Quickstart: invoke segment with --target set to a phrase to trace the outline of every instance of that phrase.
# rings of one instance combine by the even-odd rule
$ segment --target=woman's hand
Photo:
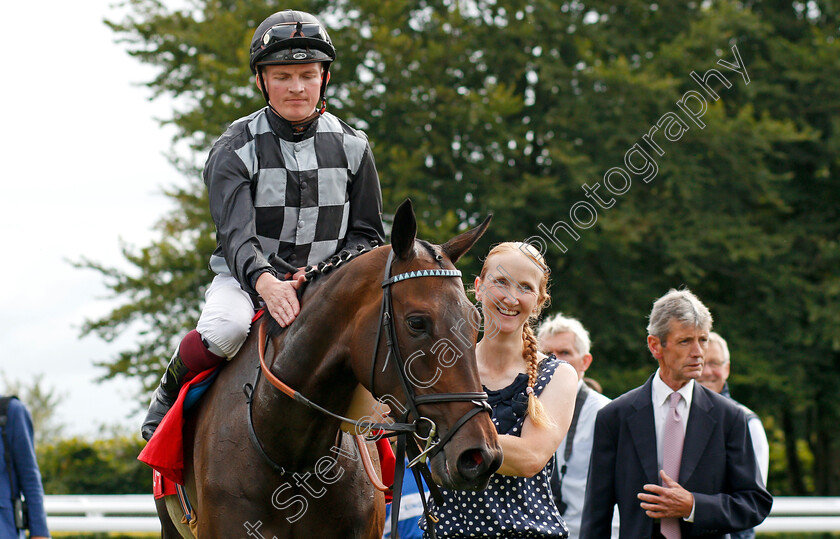
[[[571,423],[577,391],[578,375],[572,366],[562,362],[557,368],[552,378],[539,397],[544,409],[554,422],[554,426],[536,426],[530,417],[526,417],[520,436],[500,435],[498,439],[504,454],[503,462],[497,473],[510,476],[532,477],[541,471],[564,439]]]

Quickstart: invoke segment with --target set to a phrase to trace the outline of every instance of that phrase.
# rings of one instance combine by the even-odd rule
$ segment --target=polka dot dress
[[[542,471],[530,478],[508,476],[493,474],[486,490],[477,492],[441,489],[445,502],[439,507],[430,499],[431,511],[440,520],[435,526],[437,537],[444,538],[567,538],[568,530],[554,503],[549,484],[550,473],[554,465],[553,455]],[[493,412],[492,420],[498,433],[519,436],[527,413],[527,374],[519,374],[512,384],[502,389],[494,391],[486,389]],[[551,356],[541,363],[538,378],[534,388],[535,394],[539,395],[552,377],[560,361]],[[420,527],[425,530],[426,524],[425,519],[420,519]],[[431,535],[426,531],[423,539],[428,539]]]

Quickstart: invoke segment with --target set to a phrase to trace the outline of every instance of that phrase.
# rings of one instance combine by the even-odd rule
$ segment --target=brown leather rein
[[[262,374],[273,386],[292,399],[299,400],[300,393],[295,390],[286,384],[272,373],[268,367],[265,360],[265,354],[267,346],[266,325],[265,321],[261,321],[259,325],[258,335],[259,341],[258,352]],[[356,434],[353,439],[358,450],[365,471],[372,485],[379,491],[384,492],[391,490],[380,479],[374,468],[367,446],[364,436]],[[257,447],[264,453],[260,443]],[[357,426],[360,422],[354,422]],[[272,461],[272,465],[276,466]],[[353,421],[348,419],[349,422]]]

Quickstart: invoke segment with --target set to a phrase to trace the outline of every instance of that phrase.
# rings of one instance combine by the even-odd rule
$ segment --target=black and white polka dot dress
[[[430,500],[432,513],[440,520],[434,527],[439,538],[563,538],[568,537],[568,530],[554,503],[550,488],[549,479],[554,463],[553,455],[541,472],[529,478],[493,474],[486,490],[478,492],[441,489],[445,501],[439,508]],[[492,420],[498,433],[519,436],[527,413],[527,375],[521,372],[512,384],[502,389],[493,391],[486,389],[493,412]],[[533,389],[538,397],[553,375],[560,361],[551,356],[541,363],[538,379]],[[420,519],[420,528],[426,529],[425,519]],[[423,539],[428,539],[429,535],[426,531]]]

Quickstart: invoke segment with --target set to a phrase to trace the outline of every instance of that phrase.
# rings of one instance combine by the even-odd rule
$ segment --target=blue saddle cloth
[[[184,401],[184,410],[188,410],[196,404],[207,390],[218,375],[221,368],[221,365],[214,369],[214,371],[205,379],[191,387],[188,391]]]

